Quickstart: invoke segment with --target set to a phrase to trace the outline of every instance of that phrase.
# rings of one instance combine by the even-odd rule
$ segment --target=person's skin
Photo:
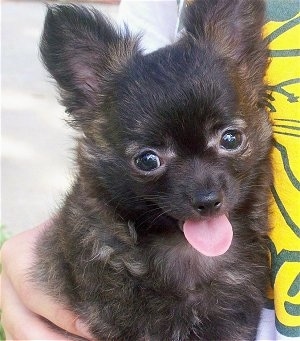
[[[34,263],[34,255],[33,248],[39,235],[45,228],[49,228],[51,222],[49,221],[39,226],[17,235],[6,242],[1,249],[1,260],[2,266],[0,295],[1,322],[5,331],[7,340],[66,340],[66,336],[63,332],[59,333],[49,328],[49,324],[43,321],[44,318],[66,331],[89,340],[93,340],[91,336],[88,332],[86,327],[75,314],[60,305],[28,281],[27,271]]]

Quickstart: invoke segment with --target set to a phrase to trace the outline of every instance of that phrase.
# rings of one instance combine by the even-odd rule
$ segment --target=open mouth
[[[232,242],[233,236],[233,231],[232,226],[226,214],[221,215],[212,217],[208,217],[207,219],[197,220],[188,220],[179,223],[179,227],[183,232],[186,239],[191,246],[199,252],[206,256],[212,257],[219,256],[223,254],[229,249]]]

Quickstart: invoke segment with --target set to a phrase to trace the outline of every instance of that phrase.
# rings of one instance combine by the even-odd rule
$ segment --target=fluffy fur
[[[263,82],[268,60],[268,50],[261,32],[264,19],[264,3],[260,0],[196,0],[185,14],[185,32],[177,43],[145,55],[139,47],[139,39],[127,31],[119,32],[100,12],[73,5],[56,5],[48,8],[41,44],[41,54],[46,67],[57,82],[71,125],[82,131],[77,150],[78,175],[62,207],[54,219],[53,226],[44,233],[37,246],[38,261],[34,270],[34,281],[48,293],[77,313],[87,323],[96,340],[147,340],[151,341],[226,340],[254,340],[268,276],[267,246],[269,186],[272,178],[270,164],[271,128],[265,108],[265,86]],[[191,247],[182,233],[182,222],[188,219],[201,220],[215,214],[227,214],[232,224],[234,235],[230,249],[222,256],[206,257]],[[203,193],[222,192],[221,207],[215,212],[202,212],[194,206]],[[155,151],[162,165],[153,171],[140,171],[135,158],[145,150]],[[237,129],[244,142],[239,148],[228,150],[219,145],[225,129]]]

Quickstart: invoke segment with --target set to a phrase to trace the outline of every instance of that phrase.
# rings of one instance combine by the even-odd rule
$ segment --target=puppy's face
[[[252,70],[259,67],[254,61],[242,60],[237,63],[220,48],[188,34],[175,44],[145,56],[138,50],[138,42],[128,34],[121,36],[99,14],[74,7],[61,6],[50,10],[47,15],[41,50],[46,65],[62,89],[63,101],[72,117],[74,125],[79,126],[84,133],[80,146],[80,164],[83,172],[95,188],[105,189],[110,204],[126,218],[139,220],[148,226],[160,224],[161,219],[177,220],[181,224],[187,221],[201,221],[229,215],[235,210],[243,207],[246,199],[255,188],[262,173],[268,164],[271,131],[267,116],[262,106],[263,78],[266,61],[266,55],[262,47],[260,71],[259,75]],[[54,51],[64,51],[63,59]],[[72,49],[77,48],[77,54],[72,54]],[[61,32],[65,32],[62,40]]]
[[[263,110],[242,102],[236,83],[224,61],[214,58],[204,50],[190,42],[174,46],[146,56],[136,56],[113,81],[114,85],[113,89],[103,93],[103,104],[100,109],[103,118],[92,138],[85,140],[85,155],[94,169],[95,179],[100,179],[110,193],[113,206],[117,207],[127,218],[140,221],[142,226],[165,226],[167,220],[175,221],[182,228],[187,221],[199,222],[214,219],[219,223],[224,216],[229,217],[233,211],[242,207],[252,191],[257,191],[257,180],[264,171],[270,133],[266,115]],[[255,115],[263,118],[259,124],[252,121]]]

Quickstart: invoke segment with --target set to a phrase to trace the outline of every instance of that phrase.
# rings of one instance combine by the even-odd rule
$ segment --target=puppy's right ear
[[[186,15],[184,19],[184,25],[186,29],[204,48],[212,50],[220,57],[228,61],[232,68],[232,73],[237,74],[241,85],[244,86],[244,94],[247,90],[247,101],[251,101],[255,105],[264,106],[265,102],[265,88],[263,80],[268,64],[268,52],[267,43],[262,34],[264,22],[265,6],[265,0],[193,0],[186,10]]]
[[[76,121],[91,120],[92,110],[85,110],[97,105],[100,99],[99,95],[104,85],[112,74],[120,71],[132,56],[138,52],[138,39],[131,36],[126,28],[122,32],[118,32],[108,20],[96,10],[74,5],[56,5],[48,7],[40,48],[43,61],[46,67],[50,73],[57,82],[61,92],[62,102],[67,107],[67,112],[71,114]]]

